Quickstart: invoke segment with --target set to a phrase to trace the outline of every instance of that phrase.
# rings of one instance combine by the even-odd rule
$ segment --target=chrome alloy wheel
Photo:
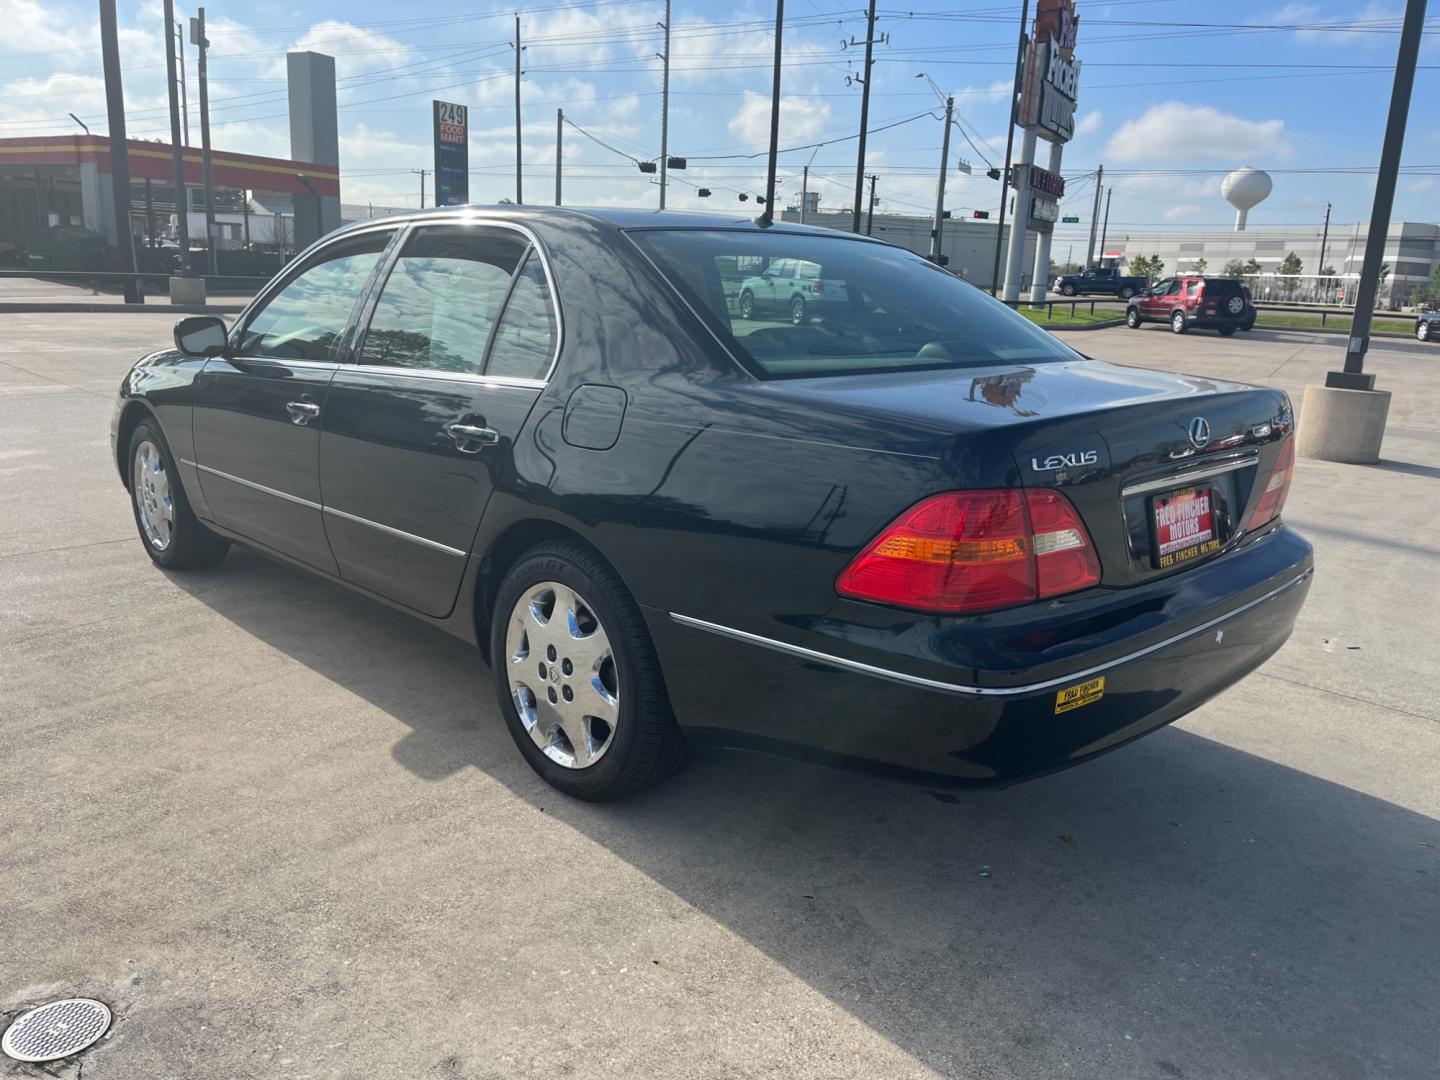
[[[152,442],[147,440],[140,443],[135,452],[132,464],[131,488],[141,525],[148,543],[157,551],[164,551],[170,546],[174,533],[175,510],[169,480],[159,448]]]
[[[550,759],[565,768],[584,769],[596,763],[612,745],[620,711],[618,676],[610,641],[594,610],[568,586],[555,582],[543,582],[528,588],[512,609],[506,635],[507,677],[519,718],[537,747]]]

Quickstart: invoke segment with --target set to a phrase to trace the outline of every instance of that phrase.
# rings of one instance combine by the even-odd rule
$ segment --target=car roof
[[[519,224],[574,220],[599,221],[619,229],[638,229],[655,228],[768,232],[846,237],[854,240],[891,246],[883,240],[830,228],[777,221],[762,226],[752,216],[708,212],[611,207],[561,207],[506,204],[466,204],[411,211],[353,222],[336,232],[389,223],[395,224],[474,211],[492,219],[513,221]]]

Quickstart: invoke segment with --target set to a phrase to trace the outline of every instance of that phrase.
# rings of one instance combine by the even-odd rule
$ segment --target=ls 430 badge
[[[1063,454],[1051,455],[1044,459],[1032,458],[1032,468],[1036,471],[1055,471],[1067,468],[1073,468],[1096,464],[1098,460],[1098,452],[1091,450]]]

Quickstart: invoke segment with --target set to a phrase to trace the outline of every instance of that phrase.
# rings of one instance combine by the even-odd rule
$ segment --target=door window
[[[264,302],[263,307],[249,319],[240,338],[238,351],[241,356],[313,361],[332,361],[356,305],[393,231],[372,231],[327,246],[286,285]]]
[[[1186,297],[1199,297],[1201,283],[1198,279],[1186,281],[1185,290]]]
[[[486,344],[527,243],[523,236],[506,230],[458,225],[418,229],[406,242],[380,293],[358,359],[361,364],[476,374],[483,371]]]
[[[496,332],[486,374],[531,379],[545,379],[555,353],[557,331],[555,314],[547,280],[539,254],[532,247],[520,271]]]

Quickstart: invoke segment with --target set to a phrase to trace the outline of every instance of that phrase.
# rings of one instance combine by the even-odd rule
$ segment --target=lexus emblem
[[[1204,448],[1210,440],[1210,427],[1205,417],[1196,417],[1190,423],[1188,429],[1189,442],[1198,450]]]

